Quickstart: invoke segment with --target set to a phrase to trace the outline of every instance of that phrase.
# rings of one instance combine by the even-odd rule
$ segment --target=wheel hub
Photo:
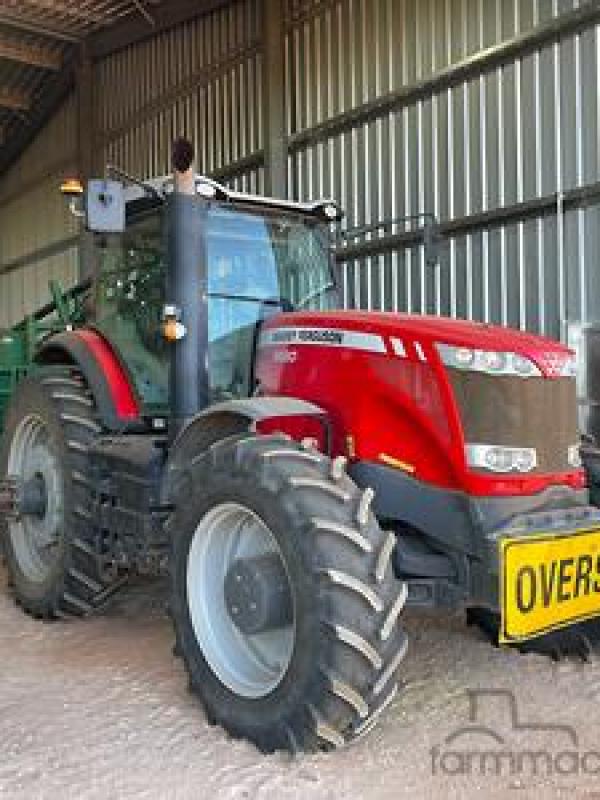
[[[21,517],[31,515],[43,520],[48,508],[48,493],[46,481],[42,473],[37,473],[25,481],[17,477],[6,478],[0,481],[0,514],[13,520]]]
[[[296,633],[292,594],[283,556],[275,536],[262,519],[248,507],[236,502],[224,502],[210,509],[200,520],[191,540],[187,561],[187,595],[190,619],[198,644],[207,663],[221,682],[239,696],[257,698],[266,696],[280,684],[288,670],[294,649]]]
[[[34,516],[40,519],[44,518],[48,509],[48,494],[46,481],[43,474],[38,472],[21,485],[17,501],[17,511],[19,515],[29,515]]]
[[[227,610],[235,625],[244,634],[255,634],[284,627],[292,623],[292,600],[285,568],[280,557],[276,553],[262,556],[246,559],[238,559],[233,562],[225,577],[224,590]]]
[[[28,415],[21,420],[13,435],[7,465],[9,478],[5,485],[10,485],[9,495],[12,503],[8,526],[13,549],[21,570],[34,582],[44,582],[60,556],[59,547],[64,519],[64,505],[62,479],[59,461],[46,423],[38,415]]]

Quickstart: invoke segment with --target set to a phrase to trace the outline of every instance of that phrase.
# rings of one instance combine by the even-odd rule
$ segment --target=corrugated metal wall
[[[36,138],[19,161],[5,175],[0,186],[0,328],[11,324],[49,300],[48,283],[52,278],[68,286],[75,281],[77,273],[77,247],[73,240],[77,232],[77,226],[62,200],[58,190],[63,177],[76,171],[77,155],[75,101],[72,96],[59,110],[48,125]]]
[[[347,210],[349,227],[424,212],[434,213],[449,234],[438,267],[428,267],[422,246],[398,244],[406,225],[388,227],[382,240],[364,237],[374,254],[348,257],[343,269],[346,305],[437,313],[493,321],[561,337],[565,321],[600,319],[600,275],[595,263],[600,248],[598,192],[583,205],[571,194],[600,182],[600,33],[596,20],[534,46],[517,41],[510,57],[490,65],[486,52],[594,5],[576,0],[285,0],[284,64],[287,118],[289,195],[297,199],[332,194]],[[109,161],[138,176],[167,173],[171,140],[183,132],[195,140],[199,169],[247,191],[264,191],[262,0],[238,0],[109,56],[94,66],[96,108],[94,152],[98,171]],[[55,175],[34,181],[35,169],[24,158],[0,184],[0,261],[4,264],[73,232],[73,226],[54,199]],[[49,271],[72,271],[74,261],[57,259],[0,277],[0,325],[36,304]],[[37,171],[59,173],[75,153],[75,112],[72,100],[38,139]],[[32,186],[19,198],[17,182],[25,172]],[[466,67],[458,82],[443,76]],[[504,218],[497,210],[509,207],[514,211]]]
[[[137,176],[164,175],[170,170],[170,146],[175,136],[184,134],[194,139],[199,170],[215,175],[239,190],[260,192],[264,190],[262,101],[261,0],[240,0],[108,56],[94,66],[95,115],[94,168],[99,175],[110,162]],[[0,327],[9,325],[46,300],[48,279],[56,277],[68,285],[76,280],[78,248],[74,246],[53,255],[63,241],[71,245],[78,228],[56,191],[63,175],[78,171],[76,98],[69,100],[0,183]]]
[[[288,0],[286,50],[288,130],[292,147],[288,175],[293,196],[300,198],[330,193],[346,207],[350,227],[392,217],[431,212],[441,221],[462,218],[589,184],[600,179],[599,89],[600,33],[597,26],[540,47],[491,70],[476,72],[456,86],[440,89],[372,115],[366,123],[323,134],[314,126],[403,87],[408,96],[412,87],[483,50],[523,34],[579,6],[577,2],[550,0],[342,0],[334,2]],[[559,337],[567,320],[600,319],[600,275],[596,265],[599,248],[599,206],[561,212],[559,196],[558,209],[535,218],[451,238],[442,252],[440,267],[427,267],[422,247],[399,248],[344,264],[345,297],[347,305],[435,313],[503,323]],[[304,129],[316,130],[313,144]]]
[[[248,158],[262,150],[262,56],[260,50],[260,0],[237,2],[186,23],[108,57],[96,67],[98,126],[101,143],[101,163],[113,163],[136,175],[161,175],[169,173],[171,143],[175,137],[184,134],[194,141],[198,169],[205,174],[224,174],[240,189],[257,192],[263,189],[263,170],[258,159]],[[238,164],[246,158],[250,164]]]

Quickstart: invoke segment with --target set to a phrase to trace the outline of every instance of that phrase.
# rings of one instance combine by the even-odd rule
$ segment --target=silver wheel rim
[[[8,527],[12,550],[21,571],[31,582],[42,583],[47,579],[60,557],[60,549],[64,512],[63,490],[59,465],[46,424],[39,416],[31,414],[23,418],[14,433],[9,452],[7,470],[8,475],[17,477],[25,482],[37,476],[42,478],[45,484],[47,500],[44,516],[28,515],[10,522]]]
[[[292,657],[295,639],[295,621],[285,627],[252,635],[245,635],[236,626],[227,611],[224,593],[225,576],[234,560],[275,553],[282,557],[281,551],[273,534],[262,520],[252,511],[239,503],[227,502],[213,507],[200,521],[193,535],[187,561],[187,594],[191,621],[197,641],[205,659],[218,679],[237,695],[249,698],[260,698],[270,693],[279,685],[286,673]]]

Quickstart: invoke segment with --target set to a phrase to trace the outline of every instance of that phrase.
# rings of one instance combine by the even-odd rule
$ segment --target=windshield
[[[270,314],[291,309],[323,310],[333,307],[337,298],[331,266],[327,228],[320,223],[282,215],[259,216],[230,208],[213,206],[209,209],[206,231],[206,246],[209,302],[209,362],[211,387],[215,401],[244,396],[252,392],[252,367],[257,324]]]
[[[285,307],[318,310],[329,308],[333,305],[335,285],[331,268],[327,227],[322,224],[297,218],[273,215],[264,217],[214,205],[208,212],[207,243],[209,295],[281,304]]]

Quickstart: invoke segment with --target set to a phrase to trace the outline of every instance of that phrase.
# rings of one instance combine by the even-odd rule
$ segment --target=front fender
[[[218,441],[246,432],[268,433],[278,431],[286,432],[296,439],[315,435],[315,424],[324,434],[324,450],[328,451],[330,438],[329,420],[326,412],[317,405],[300,399],[280,396],[261,396],[226,401],[207,408],[189,420],[177,436],[170,449],[163,490],[163,501],[168,504],[173,496],[174,481],[191,459]]]
[[[268,418],[307,417],[327,419],[327,413],[321,408],[315,404],[301,399],[283,396],[258,396],[227,401],[217,404],[205,410],[195,417],[191,424],[200,419],[222,414],[232,414],[245,417],[252,424]]]

